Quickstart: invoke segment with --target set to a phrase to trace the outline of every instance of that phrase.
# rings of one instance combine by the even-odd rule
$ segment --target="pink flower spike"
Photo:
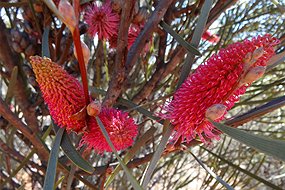
[[[110,1],[109,1],[104,4],[105,5],[99,6],[96,4],[94,4],[88,8],[85,14],[85,20],[86,22],[89,26],[88,33],[94,37],[97,33],[99,40],[106,39],[110,39],[114,34],[115,36],[118,32],[118,28],[120,19],[118,14],[112,12],[112,9]]]
[[[205,31],[202,35],[202,39],[203,39],[211,43],[217,43],[220,39],[217,35],[213,34],[211,34],[211,32],[207,30],[208,31]]]
[[[209,139],[218,139],[218,133],[214,132],[218,130],[205,118],[208,117],[220,122],[224,117],[224,113],[223,106],[226,106],[226,110],[230,110],[239,99],[240,95],[244,94],[247,88],[253,80],[244,82],[240,85],[242,80],[245,78],[247,73],[253,69],[266,66],[267,61],[275,54],[274,47],[280,41],[268,34],[265,35],[256,37],[251,40],[246,40],[229,45],[228,47],[219,51],[219,53],[212,56],[203,64],[199,66],[193,74],[189,76],[181,86],[175,93],[173,99],[169,104],[165,105],[163,109],[165,113],[160,114],[162,118],[169,119],[174,126],[175,132],[173,136],[173,140],[177,140],[180,136],[188,142],[197,137],[206,144]],[[210,113],[210,111],[215,111],[215,105],[222,105],[218,110],[220,114]],[[262,55],[260,52],[257,57],[253,55],[259,47],[262,47]],[[249,67],[246,60],[252,60],[252,61]]]
[[[128,49],[130,49],[133,44],[138,36],[140,34],[141,30],[140,26],[134,24],[130,25],[130,27],[128,33]]]
[[[99,115],[99,117],[106,129],[112,142],[117,150],[122,150],[132,145],[135,138],[138,132],[137,130],[138,126],[137,126],[132,118],[127,115],[129,114],[113,108],[103,108]],[[99,153],[103,153],[104,151],[108,152],[112,151],[99,127],[95,118],[91,117],[89,121],[88,120],[89,131],[84,134],[81,140],[80,145],[87,144],[88,148],[92,148]]]
[[[61,127],[66,127],[67,131],[73,131],[78,132],[82,130],[86,126],[85,122],[85,118],[79,119],[72,119],[71,116],[79,112],[85,105],[84,92],[82,87],[78,80],[70,75],[61,67],[47,58],[42,58],[38,56],[32,56],[30,61],[38,83],[44,99],[48,106],[52,117],[57,125]]]

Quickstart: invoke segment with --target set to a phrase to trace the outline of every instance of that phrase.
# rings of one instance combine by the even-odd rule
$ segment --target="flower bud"
[[[58,7],[61,14],[63,18],[62,23],[63,21],[65,25],[72,31],[74,30],[77,22],[76,23],[76,18],[74,10],[71,4],[66,0],[60,0]]]
[[[84,60],[85,65],[87,65],[90,58],[90,51],[87,45],[82,41],[81,42],[81,46],[83,54]],[[74,55],[78,61],[78,59],[76,50],[76,46],[74,49]]]
[[[95,100],[91,102],[87,107],[87,114],[90,116],[98,116],[101,111],[101,103],[97,100]]]
[[[213,120],[214,120],[218,119],[223,116],[227,108],[225,105],[221,104],[215,104],[213,105],[207,109],[205,114],[206,118]]]
[[[264,53],[264,48],[262,47],[258,47],[260,48],[255,49],[252,55],[252,58],[256,60],[260,58]]]
[[[243,85],[245,83],[251,83],[257,80],[262,77],[266,70],[266,67],[262,66],[259,66],[255,67],[249,70],[248,72],[242,80]]]
[[[243,63],[249,64],[252,58],[252,53],[250,52],[248,53],[247,53],[243,60],[245,62]]]

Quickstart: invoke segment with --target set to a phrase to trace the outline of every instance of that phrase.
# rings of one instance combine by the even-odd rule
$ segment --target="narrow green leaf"
[[[135,155],[139,150],[153,135],[157,129],[153,127],[152,127],[139,138],[134,145],[126,154],[123,159],[124,163],[126,163],[127,164]],[[117,166],[112,173],[108,178],[105,183],[104,187],[107,188],[111,183],[115,177],[119,172],[122,168],[121,165],[117,165]]]
[[[203,32],[204,32],[206,23],[208,19],[209,13],[211,9],[213,1],[214,0],[206,0],[203,5],[201,11],[201,13],[199,17],[190,43],[196,48],[198,48]],[[177,85],[177,89],[179,88],[184,81],[188,76],[190,72],[195,59],[195,57],[193,54],[189,53],[188,52],[187,58],[186,56],[185,62],[182,67],[180,77]]]
[[[233,138],[253,148],[257,149],[266,154],[274,156],[284,161],[285,161],[285,141],[277,140],[272,139],[257,135],[254,135],[244,131],[234,128],[225,125],[212,121],[213,126],[214,124],[217,128]]]
[[[56,190],[60,183],[62,183],[62,182],[65,177],[66,176],[62,176],[54,185],[53,189]]]
[[[94,172],[94,168],[84,159],[82,157],[75,148],[72,143],[67,133],[64,133],[63,136],[61,144],[61,147],[65,154],[70,160],[71,161],[77,166],[86,172],[90,174],[91,174]],[[53,121],[53,125],[56,132],[61,128],[59,127],[58,127]]]
[[[143,175],[141,183],[143,188],[146,189],[149,182],[157,164],[162,154],[170,136],[172,132],[173,128],[173,126],[168,124],[170,123],[167,121],[166,120],[164,127],[166,130],[163,135],[161,140],[149,164],[145,170]]]
[[[44,30],[44,32],[42,38],[42,56],[49,57],[50,57],[49,44],[49,40],[48,42],[49,38],[49,33],[50,29],[49,27],[45,27]]]
[[[259,117],[263,115],[279,108],[285,106],[285,96],[284,96],[277,98],[259,107],[253,109],[244,114],[243,114],[225,122],[226,125],[237,126],[241,125],[257,117]]]
[[[96,116],[96,120],[105,138],[112,150],[119,162],[126,174],[128,179],[132,185],[135,190],[143,190],[143,189],[139,184],[137,180],[135,178],[131,173],[127,167],[122,159],[121,159],[109,137],[108,133],[105,128],[99,117]]]
[[[61,140],[65,130],[64,128],[60,128],[57,133],[53,143],[49,158],[48,163],[46,174],[44,182],[43,190],[49,190],[53,189],[55,183],[56,171],[57,163],[60,147]]]
[[[188,149],[187,152],[191,154],[194,158],[208,173],[220,183],[229,190],[234,190],[234,188],[232,187],[218,176],[209,168],[198,158],[190,151]]]
[[[161,21],[160,24],[164,30],[172,36],[179,44],[185,48],[190,52],[195,55],[197,55],[202,56],[202,55],[197,48],[193,46],[193,45],[186,41],[178,34],[167,24],[163,21]]]
[[[9,83],[7,93],[5,98],[5,102],[8,103],[10,102],[13,96],[13,92],[14,92],[17,80],[18,72],[18,68],[19,67],[15,66],[12,71],[10,81],[9,79]]]
[[[283,189],[279,187],[260,177],[252,173],[247,170],[242,168],[237,165],[236,165],[222,157],[216,154],[209,150],[204,147],[201,146],[201,148],[205,150],[211,154],[227,164],[232,167],[238,170],[239,171],[240,171],[249,176],[262,183],[273,189],[277,190],[281,190]]]

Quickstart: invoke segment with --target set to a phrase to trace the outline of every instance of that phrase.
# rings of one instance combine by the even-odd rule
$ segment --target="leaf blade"
[[[67,133],[63,134],[62,142],[61,143],[61,147],[65,154],[69,159],[71,161],[77,166],[86,172],[90,174],[91,174],[94,172],[94,168],[84,159],[82,157],[75,148],[72,144],[72,143]],[[59,127],[58,127],[53,121],[53,125],[56,132],[61,128]]]
[[[137,180],[135,178],[131,173],[127,167],[122,159],[121,159],[114,146],[113,143],[112,143],[107,131],[106,130],[102,122],[98,116],[96,116],[96,120],[105,138],[112,150],[119,162],[126,174],[134,189],[137,190],[143,190],[143,189],[139,184]]]
[[[55,183],[56,171],[58,156],[60,148],[60,144],[62,139],[63,134],[65,130],[64,128],[60,128],[56,134],[55,140],[54,140],[50,154],[49,158],[48,163],[45,180],[44,179],[44,184],[43,188],[44,190],[48,190],[53,189]]]
[[[202,55],[196,47],[190,43],[185,40],[177,33],[167,24],[163,21],[161,21],[160,24],[164,30],[168,33],[182,46],[187,49],[187,50],[195,55],[202,56]]]
[[[234,128],[227,126],[223,124],[212,121],[210,122],[217,127],[220,130],[235,139],[253,148],[260,150],[260,151],[265,153],[276,157],[284,161],[285,161],[285,141],[277,140],[272,139],[261,136],[251,134],[247,132]]]
[[[134,157],[134,156],[138,151],[140,147],[141,147],[150,139],[151,135],[153,135],[157,129],[153,127],[152,127],[139,138],[135,144],[126,154],[123,159],[124,162],[126,163],[130,162],[128,161]],[[104,187],[107,188],[111,183],[115,177],[119,172],[122,168],[121,165],[117,165],[113,172],[112,173],[108,178],[105,183]]]

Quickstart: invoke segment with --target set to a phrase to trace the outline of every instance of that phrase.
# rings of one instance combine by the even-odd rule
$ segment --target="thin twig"
[[[122,89],[123,82],[125,81],[125,64],[127,52],[127,47],[128,31],[132,15],[133,8],[135,2],[130,0],[126,1],[124,1],[124,5],[122,8],[121,20],[119,30],[117,46],[117,53],[115,61],[115,67],[110,81],[106,96],[102,104],[106,107],[111,107],[115,102],[121,93]]]

